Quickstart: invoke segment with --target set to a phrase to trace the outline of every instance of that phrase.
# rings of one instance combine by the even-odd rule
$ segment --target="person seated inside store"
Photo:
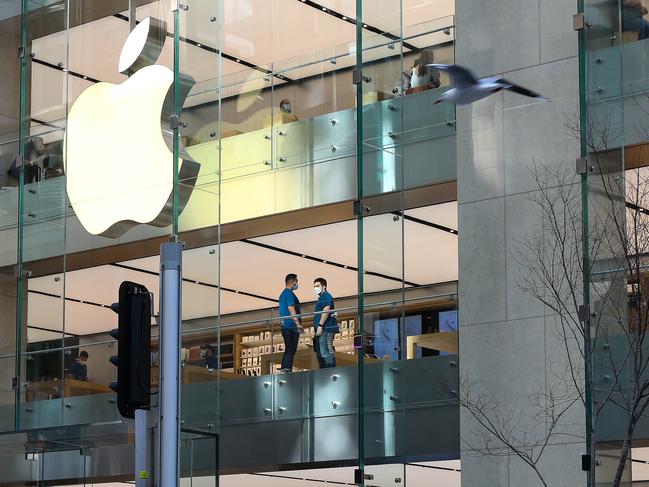
[[[414,62],[412,69],[411,67],[410,84],[411,88],[409,92],[413,92],[422,91],[439,87],[441,84],[440,74],[438,70],[427,65],[434,63],[434,55],[432,50],[423,50]]]
[[[216,348],[212,345],[207,345],[204,347],[205,353],[205,367],[212,370],[219,370],[219,361],[216,355]]]
[[[75,361],[70,367],[68,373],[68,378],[77,380],[82,381],[89,381],[88,376],[87,366],[87,362],[89,355],[86,351],[81,351],[78,357],[76,357]]]
[[[649,22],[644,17],[649,11],[642,1],[644,0],[622,0],[622,30],[625,32],[633,32],[638,34],[638,40],[641,40],[649,38]]]

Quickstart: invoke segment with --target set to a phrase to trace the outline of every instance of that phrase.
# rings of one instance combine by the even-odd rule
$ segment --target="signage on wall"
[[[139,23],[129,35],[122,49],[119,60],[119,72],[130,75],[128,79],[119,85],[101,81],[82,92],[69,111],[64,151],[67,194],[71,205],[84,228],[91,234],[117,238],[137,224],[148,224],[160,227],[168,226],[172,223],[173,175],[173,133],[169,127],[173,109],[173,93],[174,73],[169,68],[155,64],[163,48],[167,30],[165,22],[149,17]],[[200,167],[181,147],[178,190],[179,210],[183,210],[193,189]],[[194,82],[191,77],[183,75],[178,78],[181,107]]]

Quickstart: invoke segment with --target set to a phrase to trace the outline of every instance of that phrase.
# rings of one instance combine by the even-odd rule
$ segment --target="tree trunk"
[[[631,440],[635,426],[636,420],[630,417],[627,430],[625,436],[620,455],[619,461],[618,463],[614,480],[612,487],[619,487],[621,482],[622,476],[624,472],[629,454],[631,445]]]

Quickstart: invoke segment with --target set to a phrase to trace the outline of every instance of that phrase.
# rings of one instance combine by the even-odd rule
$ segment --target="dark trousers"
[[[320,341],[318,336],[314,336],[313,341],[313,346],[319,366],[320,369],[323,369],[327,367],[325,360],[322,355],[321,351],[320,350]]]
[[[283,339],[285,344],[285,348],[281,364],[281,370],[292,370],[294,357],[298,347],[300,333],[295,329],[282,329],[281,331]]]

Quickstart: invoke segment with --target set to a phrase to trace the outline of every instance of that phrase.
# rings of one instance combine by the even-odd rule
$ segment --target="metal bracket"
[[[175,130],[179,128],[180,124],[180,121],[178,115],[171,115],[170,118],[170,128],[171,130]]]
[[[587,173],[587,158],[583,157],[581,157],[576,159],[576,174],[582,175]]]
[[[19,154],[16,158],[15,167],[18,168],[22,167],[24,164],[25,159],[23,154]]]
[[[362,70],[354,68],[352,72],[353,82],[354,86],[359,84],[363,81],[367,83],[371,82],[372,78],[363,75]]]
[[[371,212],[371,208],[367,206],[363,205],[361,200],[356,200],[353,204],[353,212],[355,216],[361,216],[369,214]]]
[[[590,310],[589,306],[585,305],[580,305],[578,309],[578,318],[580,322],[585,323],[589,318],[590,314]]]
[[[28,278],[32,276],[32,272],[28,270],[24,269],[24,268],[21,263],[14,266],[14,277],[19,278]]]
[[[26,53],[26,49],[25,46],[19,46],[18,49],[18,55],[20,59],[26,58],[25,57]]]
[[[582,13],[578,13],[573,15],[573,30],[575,31],[579,31],[584,29],[586,25],[585,20],[584,14]]]
[[[361,485],[363,482],[363,470],[361,469],[355,469],[354,472],[354,483],[358,485]]]

